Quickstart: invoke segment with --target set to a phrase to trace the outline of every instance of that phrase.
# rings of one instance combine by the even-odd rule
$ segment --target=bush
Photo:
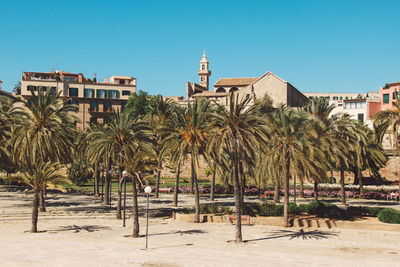
[[[388,223],[396,224],[400,224],[400,211],[389,208],[388,208],[381,210],[378,214],[378,219],[383,222]]]
[[[88,180],[92,178],[93,176],[93,172],[91,171],[91,167],[87,161],[86,159],[79,159],[74,161],[68,169],[68,175],[71,181],[77,185],[82,185],[88,182]]]
[[[352,215],[350,216],[364,216],[377,217],[378,213],[384,208],[371,207],[365,206],[361,206],[357,207],[349,207],[347,210],[348,213]]]
[[[314,201],[312,202],[311,202],[307,205],[305,207],[307,213],[313,215],[317,215],[318,217],[334,219],[348,219],[352,216],[346,211],[341,209],[335,205],[331,204],[329,204],[322,202]]]

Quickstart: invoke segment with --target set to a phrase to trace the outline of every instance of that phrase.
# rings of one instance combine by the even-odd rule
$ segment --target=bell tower
[[[200,61],[200,69],[198,72],[199,77],[200,81],[199,84],[204,87],[208,90],[209,88],[209,76],[211,75],[211,71],[209,69],[209,62],[208,62],[205,50],[204,51],[203,55]]]

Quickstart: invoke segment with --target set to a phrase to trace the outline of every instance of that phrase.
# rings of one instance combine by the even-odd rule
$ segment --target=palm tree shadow
[[[149,234],[149,236],[165,235],[174,234],[178,234],[182,235],[184,234],[188,235],[197,234],[207,233],[207,232],[202,230],[196,229],[191,229],[193,230],[189,230],[183,231],[179,230],[163,233],[159,233]]]
[[[245,240],[245,242],[259,241],[264,240],[275,239],[289,237],[290,240],[296,238],[298,239],[301,238],[304,240],[313,239],[319,240],[320,239],[327,239],[334,236],[336,236],[339,234],[336,232],[323,231],[319,230],[305,231],[302,229],[298,230],[300,231],[290,230],[280,230],[272,232],[272,234],[266,237],[248,240]]]
[[[82,231],[93,232],[103,230],[107,230],[111,229],[110,227],[95,225],[85,225],[81,226],[75,225],[69,226],[62,226],[58,229],[54,230],[49,230],[49,232],[54,233],[66,231],[74,231],[74,233],[78,233]]]

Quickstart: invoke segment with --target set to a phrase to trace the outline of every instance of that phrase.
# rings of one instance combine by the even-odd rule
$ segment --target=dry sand
[[[167,218],[151,218],[149,228],[149,250],[144,250],[145,238],[137,238],[125,237],[132,232],[132,222],[130,218],[125,229],[120,221],[113,219],[112,213],[107,217],[86,215],[80,211],[80,215],[61,212],[60,217],[42,216],[39,220],[39,229],[45,232],[33,234],[25,231],[30,229],[29,206],[29,196],[25,200],[21,199],[21,194],[0,192],[0,266],[168,266],[275,266],[279,265],[298,266],[399,266],[400,254],[398,243],[400,232],[351,230],[345,229],[299,229],[257,225],[251,226],[243,226],[243,237],[247,242],[240,244],[227,242],[235,237],[235,225],[211,223],[196,224],[177,221]],[[49,213],[55,213],[61,207],[54,205],[49,207]],[[141,219],[141,234],[145,233],[145,220]],[[93,201],[88,196],[77,196],[82,200],[86,199],[88,203]],[[16,204],[15,195],[20,204]],[[143,208],[144,199],[140,199]],[[172,196],[162,196],[168,199]]]

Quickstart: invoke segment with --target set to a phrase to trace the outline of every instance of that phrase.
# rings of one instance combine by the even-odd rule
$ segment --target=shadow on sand
[[[165,233],[159,233],[149,234],[149,236],[166,235],[175,234],[179,234],[183,235],[184,234],[188,235],[195,234],[199,234],[208,233],[205,231],[197,229],[194,229],[192,230],[180,231],[182,230],[173,231]]]
[[[327,239],[331,237],[336,236],[339,234],[335,232],[323,231],[319,230],[305,231],[302,229],[298,230],[300,231],[292,230],[280,230],[272,232],[272,234],[266,237],[260,238],[255,239],[245,240],[245,242],[249,242],[265,240],[282,238],[289,237],[289,239],[300,238],[304,240],[313,239]]]
[[[78,233],[82,231],[93,232],[103,230],[109,230],[112,228],[103,226],[95,225],[85,225],[81,226],[75,225],[71,225],[73,226],[62,226],[58,229],[54,230],[48,230],[49,233],[53,233],[67,231],[74,231],[74,233]]]

